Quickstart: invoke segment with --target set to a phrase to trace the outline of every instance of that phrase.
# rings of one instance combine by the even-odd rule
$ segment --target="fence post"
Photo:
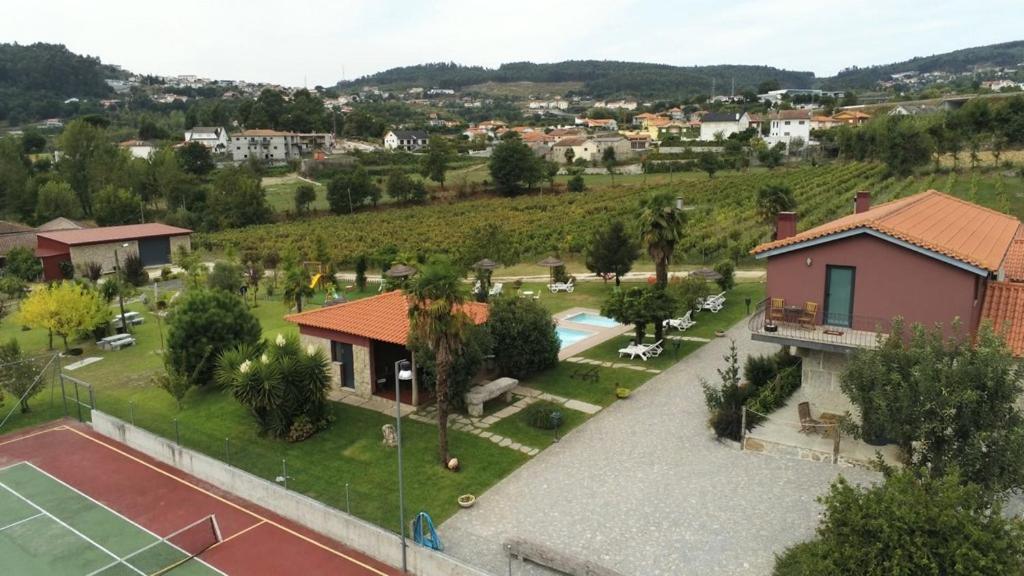
[[[62,398],[64,409],[64,413],[65,417],[69,417],[69,413],[67,405],[67,399],[63,373],[59,373],[59,378],[62,391]]]
[[[94,394],[94,390],[92,386],[89,386],[88,390],[89,392],[90,408],[95,410],[96,406],[95,398]]]
[[[230,464],[229,440],[226,436],[224,445],[225,455],[225,463]]]
[[[179,447],[181,445],[180,440],[180,436],[179,423],[177,418],[173,419],[175,431],[175,437],[176,443]]]
[[[77,381],[72,380],[74,385],[75,393],[75,399],[77,407],[77,412],[79,421],[82,422],[83,420],[81,410],[81,405],[79,393],[79,386]]]
[[[129,401],[129,411],[130,421],[133,426],[135,425],[134,410],[134,401]]]
[[[834,431],[833,446],[833,463],[837,466],[839,462],[840,444],[840,429],[837,423],[832,426]]]
[[[288,477],[286,459],[282,459],[282,471],[283,473],[282,478],[283,486],[287,491]]]
[[[741,431],[740,450],[743,451],[744,449],[745,440],[747,425],[746,427],[747,414],[747,410],[745,404],[741,408]]]
[[[347,513],[351,514],[350,507],[350,484],[346,482],[345,486],[346,500],[346,513]]]

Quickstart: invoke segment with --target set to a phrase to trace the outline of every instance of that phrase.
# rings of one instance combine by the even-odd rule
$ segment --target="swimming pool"
[[[579,342],[593,335],[593,333],[589,332],[557,326],[555,330],[560,341],[560,350]]]
[[[583,312],[565,318],[565,321],[596,326],[604,328],[610,328],[619,326],[618,322],[610,318],[598,314]]]

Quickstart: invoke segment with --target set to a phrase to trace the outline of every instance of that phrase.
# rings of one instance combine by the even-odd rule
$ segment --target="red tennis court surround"
[[[201,517],[215,514],[224,540],[202,553],[202,560],[229,575],[302,575],[385,576],[398,575],[400,571],[346,548],[337,542],[282,518],[249,502],[228,494],[107,438],[94,434],[85,426],[68,422],[59,425],[32,429],[0,438],[0,467],[25,460],[160,536],[165,536]]]

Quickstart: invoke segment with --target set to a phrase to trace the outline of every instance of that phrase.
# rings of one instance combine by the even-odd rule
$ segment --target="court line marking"
[[[0,482],[0,487],[8,491],[12,494],[42,513],[93,546],[117,560],[120,564],[121,558],[109,550],[83,534],[60,519],[54,516],[27,498],[23,496],[2,482]],[[129,564],[125,564],[129,568],[142,576],[148,575]]]
[[[266,524],[266,520],[260,520],[260,521],[234,534],[227,538],[222,540],[210,547],[210,549],[215,548],[232,540],[262,525]]]
[[[22,464],[27,465],[39,473],[47,477],[117,517],[122,520],[156,539],[156,542],[163,541],[162,537],[92,497],[86,494],[28,461],[23,461]],[[200,558],[196,557],[194,559],[207,566],[216,572],[224,576],[228,576],[223,572],[215,567],[209,565]],[[188,556],[191,555],[171,542],[166,542],[172,547],[176,549],[184,555]],[[138,552],[138,550],[123,557],[118,557],[120,562]]]
[[[391,576],[374,567],[295,531],[229,500],[202,488],[190,482],[105,442],[91,436],[72,427],[64,426],[64,429],[109,449],[197,491],[222,502],[249,515],[311,544],[347,560],[380,576]]]
[[[69,429],[65,424],[57,426],[41,430],[1,442],[0,441],[0,446],[2,446],[26,439],[50,432]]]
[[[36,514],[22,519],[9,524],[0,528],[0,533],[10,528],[12,528],[23,523],[45,515],[42,513],[38,513]]]

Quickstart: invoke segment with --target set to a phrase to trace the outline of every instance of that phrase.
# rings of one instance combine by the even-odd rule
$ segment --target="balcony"
[[[772,320],[769,316],[770,297],[759,303],[755,312],[747,323],[753,340],[830,352],[847,352],[857,349],[877,347],[879,334],[887,334],[890,328],[891,320],[855,315],[849,318],[852,327],[823,324],[822,311],[819,309],[812,322],[800,322],[800,311],[788,307],[780,319]]]

